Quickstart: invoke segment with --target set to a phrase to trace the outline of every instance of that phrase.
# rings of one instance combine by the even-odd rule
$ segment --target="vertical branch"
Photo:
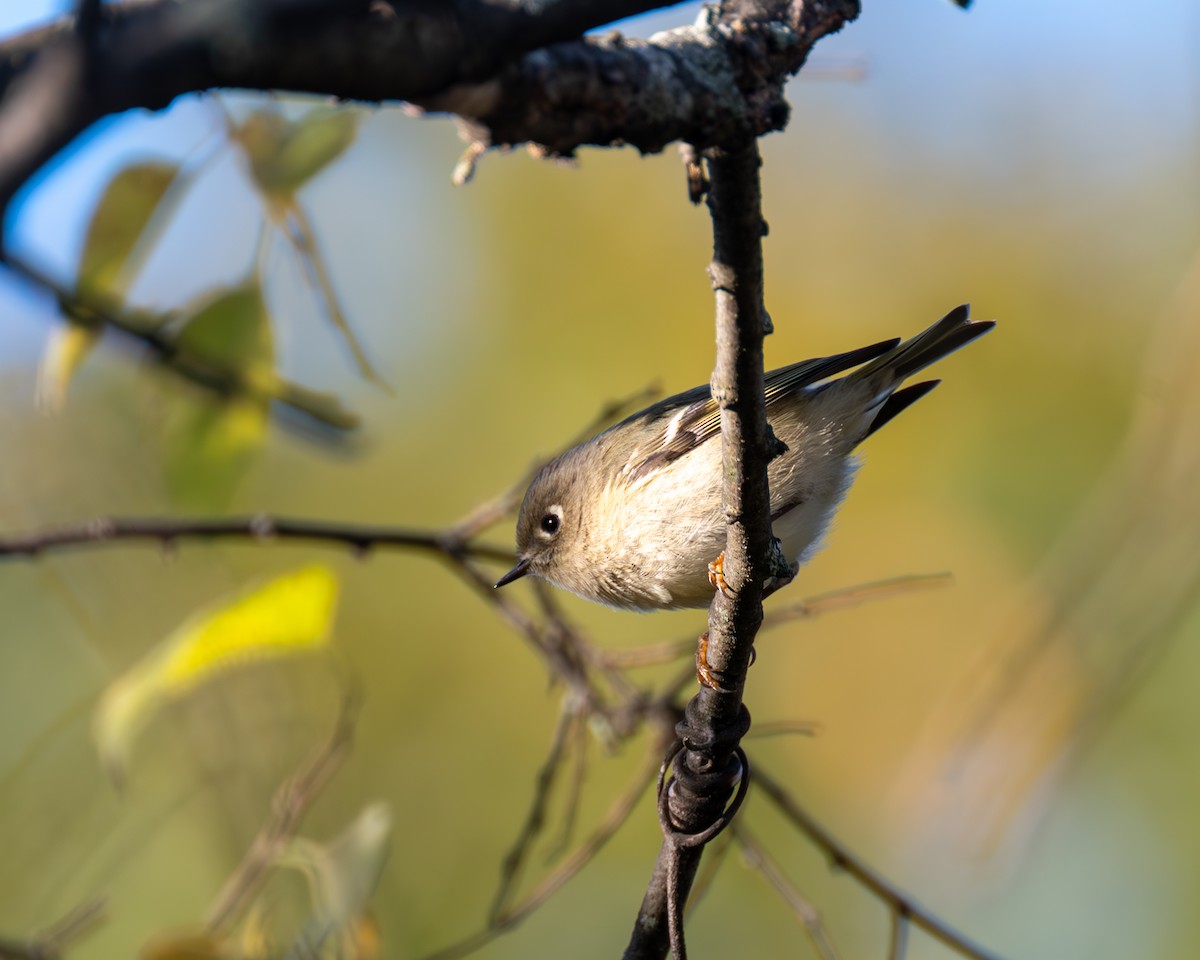
[[[722,569],[727,588],[717,591],[710,609],[708,631],[700,649],[708,674],[677,727],[678,749],[666,762],[673,764],[674,778],[665,786],[659,807],[665,840],[625,953],[627,959],[664,957],[669,947],[682,959],[681,915],[705,845],[726,825],[743,794],[748,771],[739,744],[751,721],[741,698],[755,638],[762,619],[762,585],[769,573],[770,507],[767,471],[773,445],[766,425],[762,341],[770,323],[763,308],[762,238],[766,231],[761,212],[760,159],[756,141],[736,148],[710,152],[708,201],[714,229],[714,257],[709,270],[716,297],[717,357],[712,382],[713,395],[720,405],[723,461],[721,481],[728,534]],[[743,788],[729,807],[738,784]]]
[[[714,225],[714,258],[709,270],[716,297],[717,360],[712,380],[713,397],[720,403],[723,452],[723,500],[728,528],[723,573],[729,592],[717,591],[710,609],[707,661],[713,676],[722,678],[725,698],[740,707],[742,687],[750,660],[753,641],[762,620],[762,585],[768,576],[768,549],[771,533],[767,468],[775,442],[769,436],[766,418],[762,343],[770,323],[763,305],[762,239],[767,229],[761,213],[760,159],[756,141],[746,148],[709,159],[710,183],[708,202]]]

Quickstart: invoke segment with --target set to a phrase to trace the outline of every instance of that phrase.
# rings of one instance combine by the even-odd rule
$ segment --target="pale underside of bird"
[[[517,565],[497,583],[498,587],[531,573],[587,599],[616,607],[643,611],[708,606],[714,593],[708,567],[725,549],[727,527],[722,501],[722,455],[719,408],[706,385],[655,403],[547,463],[530,483],[517,520]],[[857,445],[938,384],[934,379],[905,386],[903,381],[992,328],[993,322],[970,322],[968,306],[959,307],[909,341],[889,340],[837,355],[799,362],[765,374],[767,418],[776,436],[787,447],[768,466],[773,531],[788,562],[797,566],[811,556],[850,485],[857,465],[853,452]]]

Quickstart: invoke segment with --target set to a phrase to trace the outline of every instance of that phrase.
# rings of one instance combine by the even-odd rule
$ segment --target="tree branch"
[[[378,547],[401,548],[425,550],[456,559],[467,557],[510,563],[511,551],[468,542],[449,532],[327,522],[257,514],[238,517],[196,518],[152,517],[96,518],[77,524],[39,530],[31,533],[0,536],[0,557],[32,557],[69,547],[96,546],[119,541],[153,541],[168,549],[182,539],[244,539],[259,541],[290,539],[331,543],[363,553]]]
[[[790,113],[783,95],[784,82],[802,66],[815,41],[854,19],[860,10],[857,0],[812,0],[805,2],[729,0],[703,10],[695,24],[656,34],[645,42],[616,34],[548,47],[526,55],[483,83],[461,85],[421,102],[427,108],[452,112],[470,120],[467,129],[475,144],[485,146],[536,143],[549,153],[570,156],[578,146],[628,144],[645,153],[658,152],[671,142],[682,141],[700,149],[745,142],[749,138],[784,128]]]
[[[568,154],[581,144],[627,143],[654,152],[678,138],[704,148],[783,128],[788,114],[782,83],[802,65],[814,41],[858,15],[858,0],[761,1],[729,0],[691,26],[661,34],[646,43],[613,37],[577,39],[583,31],[635,13],[668,5],[661,0],[445,0],[439,3],[403,0],[128,0],[103,7],[90,51],[88,84],[81,84],[83,51],[68,20],[0,42],[0,211],[40,166],[98,118],[133,108],[161,109],[181,94],[219,87],[304,92],[371,101],[404,100],[458,113],[474,122],[470,137],[486,146],[534,141],[554,153]]]
[[[553,0],[549,2],[469,0],[373,0],[198,0],[183,4],[170,0],[131,0],[103,7],[83,84],[84,51],[70,18],[0,43],[0,209],[4,209],[17,189],[43,164],[98,118],[138,107],[161,109],[181,94],[219,87],[306,92],[366,100],[412,100],[433,94],[453,84],[483,80],[520,53],[554,42],[573,39],[594,26],[667,4],[661,0]]]
[[[669,945],[681,960],[684,952],[679,920],[705,844],[730,814],[725,810],[736,785],[749,774],[738,746],[751,721],[741,698],[755,637],[762,620],[762,584],[769,577],[770,509],[767,468],[773,453],[766,422],[762,342],[767,322],[763,306],[761,241],[766,229],[762,217],[757,143],[753,141],[709,156],[709,204],[714,230],[714,257],[709,271],[717,298],[717,359],[712,382],[712,394],[720,403],[723,458],[723,499],[728,527],[723,569],[727,590],[718,590],[710,608],[708,633],[701,649],[709,677],[689,703],[677,731],[683,748],[674,761],[674,779],[667,785],[665,838],[625,956],[628,960],[664,956]]]
[[[190,382],[221,396],[241,396],[278,403],[322,425],[341,431],[352,431],[360,425],[357,415],[343,406],[335,395],[314,390],[275,374],[250,376],[225,361],[181,350],[175,336],[162,331],[168,316],[123,308],[118,301],[97,291],[89,291],[87,298],[57,280],[44,270],[20,256],[0,249],[0,264],[54,296],[68,315],[92,318],[126,340],[144,346],[158,362],[171,369]]]

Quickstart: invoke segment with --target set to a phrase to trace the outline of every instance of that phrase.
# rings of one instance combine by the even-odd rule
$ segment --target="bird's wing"
[[[650,418],[661,422],[661,430],[647,453],[645,449],[638,452],[625,471],[629,481],[637,480],[683,456],[720,433],[720,413],[718,404],[712,397],[709,387],[703,386],[663,401],[634,416]],[[801,389],[878,357],[894,348],[901,341],[893,339],[833,356],[802,361],[767,373],[765,379],[765,393],[769,417],[774,404]]]

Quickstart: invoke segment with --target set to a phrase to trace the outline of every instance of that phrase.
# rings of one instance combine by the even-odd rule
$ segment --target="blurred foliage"
[[[285,117],[279,108],[253,110],[240,124],[226,115],[229,140],[240,147],[252,181],[263,202],[266,215],[286,236],[314,279],[329,318],[346,342],[362,375],[381,386],[385,386],[374,370],[365,350],[353,333],[343,313],[333,286],[317,249],[317,240],[297,193],[353,144],[360,118],[360,113],[346,107],[324,106],[312,108],[296,119]]]
[[[180,447],[199,446],[197,457],[180,452],[184,475],[201,474],[180,499],[185,503],[198,488],[217,489],[216,504],[223,502],[221,479],[210,478],[203,464],[214,463],[218,477],[235,476],[246,452],[259,445],[270,400],[278,400],[340,430],[358,425],[334,398],[288,383],[274,374],[270,311],[261,294],[261,275],[269,233],[262,229],[255,264],[236,291],[209,291],[197,298],[201,305],[184,307],[182,323],[173,315],[127,309],[122,301],[158,239],[171,225],[183,191],[213,156],[185,171],[179,163],[138,160],[116,171],[105,187],[89,221],[71,295],[59,294],[66,323],[55,330],[44,352],[38,383],[38,400],[53,411],[62,405],[69,383],[92,350],[105,323],[148,342],[175,371],[234,400],[215,416],[191,421],[175,431]],[[281,229],[312,276],[331,322],[348,344],[363,375],[380,383],[342,312],[307,216],[295,193],[351,145],[358,125],[358,114],[351,109],[315,108],[292,121],[281,116],[278,107],[256,110],[239,126],[225,113],[228,143],[240,148],[263,206],[263,215]]]
[[[952,571],[953,588],[898,595],[764,634],[748,692],[756,721],[816,720],[819,736],[753,740],[752,753],[862,855],[975,938],[1014,958],[1172,958],[1196,953],[1200,850],[1195,637],[1194,382],[1200,147],[1139,100],[1137,127],[1082,74],[1063,80],[1061,50],[1038,51],[982,106],[976,79],[947,84],[942,68],[899,85],[884,47],[861,84],[795,87],[793,130],[764,141],[772,366],[913,332],[963,299],[1001,326],[980,348],[946,360],[943,387],[866,446],[862,471],[824,550],[772,604],[897,574]],[[247,347],[223,357],[250,372],[326,384],[363,414],[364,436],[352,447],[320,441],[255,401],[202,391],[106,342],[61,348],[48,379],[69,399],[53,417],[34,409],[32,356],[5,355],[0,522],[11,530],[98,514],[225,508],[437,527],[504,488],[611,399],[657,380],[670,392],[705,380],[712,365],[708,217],[687,205],[677,158],[590,151],[576,169],[487,154],[468,189],[448,186],[459,147],[449,124],[299,106],[231,97],[225,118],[242,166],[186,157],[122,155],[110,171],[94,158],[131,133],[128,119],[82,149],[38,190],[47,197],[82,179],[91,185],[95,213],[78,221],[82,265],[202,348],[229,327]],[[0,586],[7,631],[0,686],[0,931],[24,936],[100,892],[109,898],[109,921],[71,952],[81,958],[130,955],[187,935],[254,840],[272,797],[328,728],[342,690],[326,665],[291,657],[228,673],[163,706],[139,738],[136,773],[120,797],[108,785],[88,734],[102,692],[149,654],[191,608],[312,559],[303,546],[178,545],[169,558],[137,546],[5,566]],[[337,642],[366,691],[353,753],[310,810],[305,836],[336,837],[377,797],[393,810],[395,847],[372,900],[380,956],[410,957],[446,944],[481,924],[560,707],[534,656],[443,568],[415,555],[329,556],[343,588]],[[611,957],[621,946],[657,850],[658,830],[649,800],[585,874],[482,955]],[[793,884],[816,906],[845,957],[884,956],[887,912],[842,878],[751,793],[746,820]],[[696,954],[792,955],[804,934],[759,877],[729,857],[690,923]],[[565,599],[567,614],[615,649],[696,635],[702,614],[633,617]],[[594,825],[642,759],[635,743],[610,757],[592,745],[578,830]],[[271,260],[259,242],[250,261],[208,278],[235,225],[269,216],[267,194],[296,258]],[[349,332],[321,324],[344,313],[365,334],[363,354],[398,394],[391,398],[332,361]],[[928,57],[983,57],[989,11],[984,4]],[[205,294],[160,303],[147,293],[152,273],[169,292],[203,277]],[[102,252],[86,238],[111,201],[122,211]],[[190,173],[186,201],[171,199],[164,171],[177,164]],[[212,115],[193,101],[176,106],[205,140]],[[269,917],[249,916],[246,936],[278,942]],[[282,871],[269,882],[303,904],[310,893]],[[911,958],[948,956],[914,936]],[[862,19],[918,16],[903,4]],[[305,293],[304,272],[338,297]],[[174,204],[166,221],[152,213],[156,194]],[[360,913],[354,935],[371,938],[375,922]],[[930,146],[932,117],[944,117],[943,140]]]
[[[209,402],[196,403],[190,399],[168,397],[163,409],[164,473],[168,493],[174,503],[184,508],[218,510],[226,506],[260,449],[268,429],[269,406],[265,392],[254,390]],[[205,363],[213,363],[250,384],[270,384],[275,357],[272,328],[261,290],[255,280],[241,287],[218,293],[183,319],[173,340],[183,352]]]
[[[348,148],[356,135],[359,118],[357,112],[335,106],[313,108],[297,121],[290,120],[276,110],[263,109],[254,111],[240,123],[230,122],[230,138],[243,148],[256,186],[273,202],[286,206],[294,203],[296,193]]]
[[[163,162],[135,162],[117,172],[104,189],[89,222],[75,282],[75,296],[85,302],[93,302],[98,295],[118,299],[126,293],[128,285],[139,264],[135,249],[147,250],[147,228],[179,174],[179,165]],[[39,371],[38,400],[52,410],[61,409],[69,383],[98,340],[103,323],[95,313],[75,303],[64,303],[67,322],[53,330]]]
[[[179,166],[173,163],[149,161],[134,163],[117,172],[105,188],[89,222],[76,282],[77,292],[84,298],[97,291],[113,296],[122,296],[127,290],[132,271],[136,270],[138,262],[134,256],[135,248],[142,242],[152,218],[160,209],[167,194],[179,175]]]
[[[277,578],[184,623],[105,689],[98,705],[93,728],[103,765],[114,782],[123,782],[134,737],[161,706],[230,669],[258,661],[310,651],[323,645],[330,634],[338,582],[327,568],[312,566]]]

